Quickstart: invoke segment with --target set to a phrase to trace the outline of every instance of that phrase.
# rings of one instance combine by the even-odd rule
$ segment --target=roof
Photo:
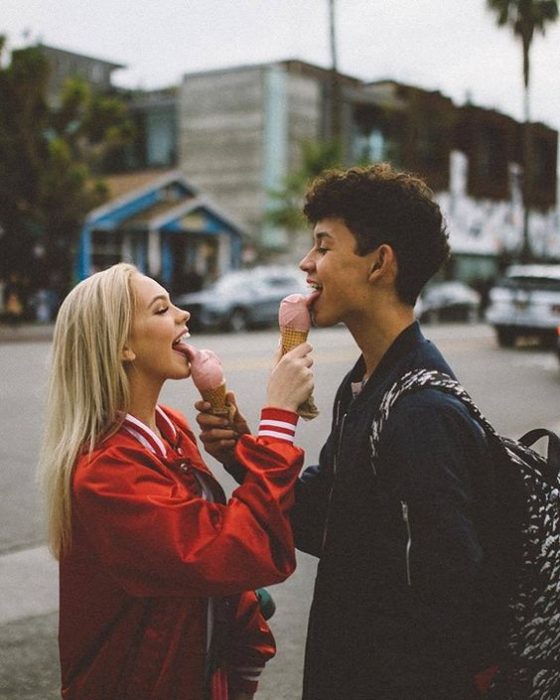
[[[126,65],[106,60],[100,58],[87,55],[66,49],[63,49],[49,45],[38,43],[37,46],[41,49],[45,49],[49,52],[56,53],[88,60],[93,62],[105,64],[113,69],[117,69],[126,68]]]
[[[180,171],[171,171],[157,175],[152,170],[109,179],[109,186],[115,195],[113,199],[91,211],[88,215],[85,223],[86,229],[113,230],[120,228],[139,231],[160,230],[172,231],[195,230],[209,234],[218,232],[225,229],[230,233],[240,236],[245,233],[245,228],[188,181]],[[195,218],[194,213],[202,215]]]
[[[109,194],[112,199],[119,198],[147,186],[163,175],[161,169],[149,169],[146,170],[103,176],[103,181],[107,186],[109,190]]]
[[[187,78],[211,75],[217,75],[247,71],[264,70],[262,69],[278,66],[284,67],[288,73],[306,75],[323,80],[328,80],[332,74],[332,69],[323,67],[295,58],[289,59],[283,59],[260,63],[248,64],[240,64],[235,66],[221,67],[216,68],[191,71],[183,74],[183,78]],[[360,79],[338,71],[339,79],[346,83],[353,85],[358,85],[363,83]]]

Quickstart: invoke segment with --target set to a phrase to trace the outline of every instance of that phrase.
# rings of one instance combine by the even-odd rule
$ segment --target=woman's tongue
[[[187,344],[185,339],[181,339],[178,343],[173,343],[173,349],[178,352],[186,356],[189,361],[192,361],[195,356],[197,351],[194,347]]]

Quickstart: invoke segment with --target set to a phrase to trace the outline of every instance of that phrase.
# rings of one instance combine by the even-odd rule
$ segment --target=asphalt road
[[[39,500],[34,483],[34,470],[40,434],[49,342],[24,342],[0,345],[0,486],[2,497],[0,509],[0,696],[2,700],[48,700],[59,697],[56,641],[57,595],[56,567],[44,548]],[[536,425],[560,429],[560,367],[554,353],[529,346],[508,350],[497,349],[491,330],[483,325],[426,326],[425,333],[439,345],[478,405],[500,432],[516,437]],[[316,564],[311,557],[299,555],[297,573],[286,583],[273,589],[278,611],[271,622],[280,649],[276,658],[267,667],[258,696],[261,700],[296,700],[299,696],[306,624]],[[254,427],[264,398],[267,372],[277,339],[276,331],[261,331],[237,335],[210,335],[193,338],[194,345],[212,347],[223,359],[229,384]],[[330,407],[336,386],[358,354],[344,328],[313,331],[311,340],[315,347],[316,402],[322,412],[315,421],[299,424],[297,441],[306,449],[307,463],[314,462],[330,423]],[[166,385],[163,400],[193,418],[196,394],[189,382],[177,382]],[[228,492],[234,487],[227,477],[220,478]],[[216,464],[216,474],[223,474]]]

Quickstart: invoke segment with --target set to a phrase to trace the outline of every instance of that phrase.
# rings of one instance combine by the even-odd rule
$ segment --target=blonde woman
[[[254,696],[260,671],[275,651],[273,638],[260,612],[253,589],[284,580],[296,566],[287,512],[293,503],[292,490],[302,464],[302,451],[293,445],[297,407],[312,392],[310,345],[305,344],[283,357],[272,372],[261,423],[279,420],[292,427],[282,433],[263,429],[261,437],[242,436],[235,454],[250,474],[226,504],[221,488],[204,463],[187,422],[179,413],[158,404],[160,390],[167,379],[185,380],[191,374],[185,346],[189,313],[174,306],[164,288],[128,264],[118,264],[79,283],[63,302],[57,319],[53,347],[53,365],[46,410],[47,422],[39,469],[48,511],[51,548],[60,562],[60,653],[64,700],[223,700],[245,700]]]

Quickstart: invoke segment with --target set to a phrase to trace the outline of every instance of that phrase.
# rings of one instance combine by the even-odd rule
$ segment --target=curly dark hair
[[[395,252],[398,268],[396,290],[401,301],[413,305],[425,284],[448,258],[450,252],[446,227],[438,204],[433,201],[433,194],[424,181],[410,173],[395,171],[389,164],[384,163],[366,167],[355,167],[345,170],[328,170],[315,179],[307,192],[303,211],[311,226],[324,218],[341,219],[356,239],[356,254],[364,256],[382,244],[389,244]]]

